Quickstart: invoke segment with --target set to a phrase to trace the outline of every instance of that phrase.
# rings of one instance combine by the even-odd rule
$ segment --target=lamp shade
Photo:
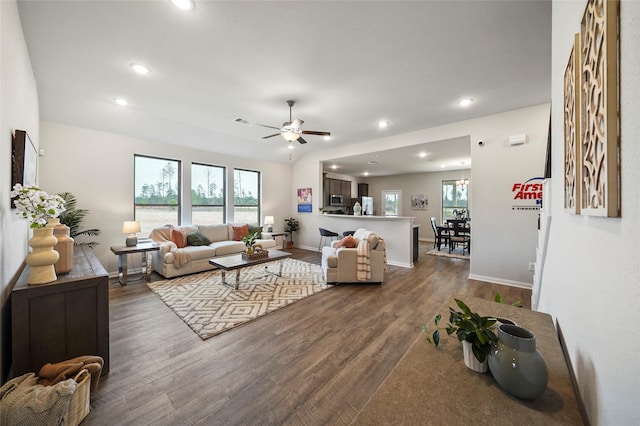
[[[295,132],[291,131],[284,131],[286,132],[282,132],[281,135],[284,139],[290,142],[295,141],[301,136]]]
[[[126,221],[123,223],[122,232],[125,234],[134,234],[141,231],[140,221]]]
[[[274,218],[274,216],[265,216],[264,221],[264,225],[266,225],[267,226],[266,231],[268,232],[272,232],[273,230],[273,224],[275,223]]]

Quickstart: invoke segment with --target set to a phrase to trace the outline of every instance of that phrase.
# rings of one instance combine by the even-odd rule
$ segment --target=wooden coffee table
[[[247,267],[270,262],[281,260],[292,256],[292,253],[276,250],[269,250],[267,257],[255,259],[244,259],[241,254],[236,255],[213,258],[209,260],[209,263],[221,269],[222,283],[232,287],[237,290],[239,287],[241,269]],[[235,284],[228,283],[226,280],[226,272],[231,271],[236,270]],[[282,263],[280,262],[278,273],[274,273],[268,270],[265,264],[265,272],[273,274],[277,276],[282,276]]]

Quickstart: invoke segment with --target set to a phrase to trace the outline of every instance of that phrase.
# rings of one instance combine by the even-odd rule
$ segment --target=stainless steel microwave
[[[330,195],[330,205],[333,206],[342,206],[343,204],[343,196],[341,195],[333,194],[335,195]]]

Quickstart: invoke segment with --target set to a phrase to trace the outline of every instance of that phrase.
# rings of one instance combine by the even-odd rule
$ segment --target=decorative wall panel
[[[581,182],[580,191],[581,213],[586,215],[620,217],[620,201],[619,139],[618,128],[619,117],[618,74],[618,19],[619,1],[589,0],[582,20],[580,37],[581,75],[580,111],[581,121],[581,136],[579,140],[581,167],[580,175]]]
[[[575,214],[580,213],[580,189],[579,191],[580,175],[579,146],[580,140],[580,34],[575,34],[574,46],[571,52],[564,76],[564,206],[565,212]]]

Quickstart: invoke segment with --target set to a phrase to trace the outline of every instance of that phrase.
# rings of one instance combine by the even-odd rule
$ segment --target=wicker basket
[[[268,256],[268,250],[260,249],[262,250],[257,250],[250,254],[243,252],[241,253],[243,259],[252,260],[269,257]]]
[[[83,369],[73,378],[77,383],[76,389],[71,398],[67,412],[64,417],[64,426],[78,426],[90,412],[90,390],[91,376],[88,370]]]

